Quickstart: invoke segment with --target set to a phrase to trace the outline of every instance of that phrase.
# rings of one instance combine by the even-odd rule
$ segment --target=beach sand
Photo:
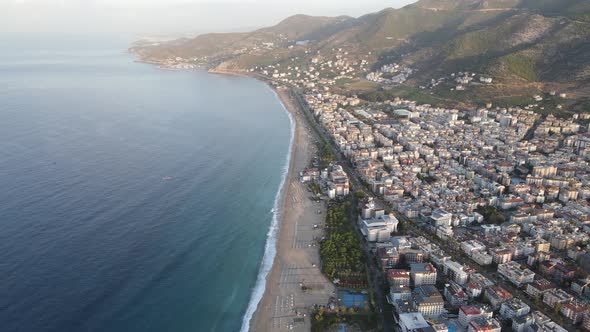
[[[250,323],[250,331],[307,331],[311,330],[309,308],[315,304],[327,304],[330,297],[334,295],[335,289],[331,283],[321,272],[319,265],[319,246],[317,242],[323,235],[322,226],[326,210],[325,203],[317,203],[309,198],[313,195],[307,190],[307,186],[299,182],[299,172],[310,165],[312,158],[316,152],[315,133],[310,129],[302,112],[288,90],[279,88],[277,93],[284,105],[293,117],[295,124],[295,134],[289,168],[281,201],[280,227],[277,242],[277,253],[271,270],[267,278],[265,292]],[[301,283],[310,289],[302,291]],[[314,225],[320,226],[315,230]]]

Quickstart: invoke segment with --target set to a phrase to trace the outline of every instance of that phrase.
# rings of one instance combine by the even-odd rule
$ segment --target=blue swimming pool
[[[368,295],[359,293],[354,293],[344,290],[340,290],[338,293],[339,305],[343,305],[347,308],[353,307],[356,308],[365,308],[369,300]]]

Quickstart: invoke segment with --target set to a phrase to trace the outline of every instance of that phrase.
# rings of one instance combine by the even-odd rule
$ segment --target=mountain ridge
[[[146,62],[162,63],[172,58],[197,59],[210,68],[219,66],[224,70],[244,72],[256,67],[283,63],[295,59],[303,64],[318,53],[327,56],[337,49],[345,49],[351,59],[364,59],[370,63],[372,71],[387,63],[399,63],[417,70],[404,85],[416,88],[426,85],[431,80],[460,71],[477,72],[494,77],[493,87],[475,87],[473,97],[456,98],[458,103],[472,104],[476,98],[493,100],[505,95],[512,97],[524,96],[550,89],[565,91],[572,96],[572,105],[590,94],[590,1],[576,0],[422,0],[398,9],[388,8],[356,18],[344,16],[334,17],[317,17],[298,14],[290,17],[273,26],[245,33],[205,34],[191,39],[149,46],[137,46],[130,49]],[[433,89],[432,95],[441,94],[454,100],[451,92]],[[344,87],[352,93],[358,92]]]

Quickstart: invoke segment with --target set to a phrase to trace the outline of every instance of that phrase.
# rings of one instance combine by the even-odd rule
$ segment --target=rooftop
[[[390,278],[409,278],[409,271],[405,270],[393,269],[388,272],[389,279]]]
[[[436,269],[431,264],[427,263],[414,263],[409,265],[412,273],[435,273]]]
[[[460,307],[460,311],[461,311],[466,315],[477,315],[481,314],[481,309],[476,306],[469,305],[465,305]]]
[[[422,314],[416,312],[414,313],[403,313],[399,315],[400,323],[401,323],[406,326],[409,330],[413,330],[417,329],[430,327],[430,326],[426,321],[422,315]]]

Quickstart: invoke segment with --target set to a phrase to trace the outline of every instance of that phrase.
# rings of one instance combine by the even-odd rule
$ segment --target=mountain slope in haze
[[[244,54],[246,49],[259,51],[254,53],[262,55],[272,49],[284,47],[296,40],[304,40],[310,38],[318,39],[325,38],[328,31],[332,29],[340,30],[340,26],[345,27],[348,21],[355,20],[347,16],[337,17],[315,17],[304,15],[295,15],[284,20],[272,27],[260,29],[252,32],[238,33],[211,33],[198,36],[192,39],[147,45],[140,43],[131,47],[131,51],[140,55],[143,60],[157,62],[167,57],[178,57],[189,58],[193,57],[224,58]]]
[[[272,27],[246,33],[208,34],[191,39],[156,45],[142,45],[131,49],[145,61],[158,62],[175,57],[205,59],[209,65],[232,71],[241,71],[257,66],[283,63],[290,59],[298,59],[298,63],[304,63],[319,53],[326,56],[338,49],[345,49],[351,58],[368,59],[374,70],[384,64],[399,63],[415,69],[415,73],[405,85],[416,88],[436,78],[460,71],[478,72],[493,77],[494,84],[484,87],[476,87],[471,93],[462,95],[441,90],[432,93],[444,95],[445,99],[457,99],[468,104],[479,100],[528,96],[532,93],[550,89],[565,91],[575,100],[590,95],[590,0],[421,0],[398,10],[390,8],[357,18],[343,17],[314,17],[299,15],[291,17]]]

